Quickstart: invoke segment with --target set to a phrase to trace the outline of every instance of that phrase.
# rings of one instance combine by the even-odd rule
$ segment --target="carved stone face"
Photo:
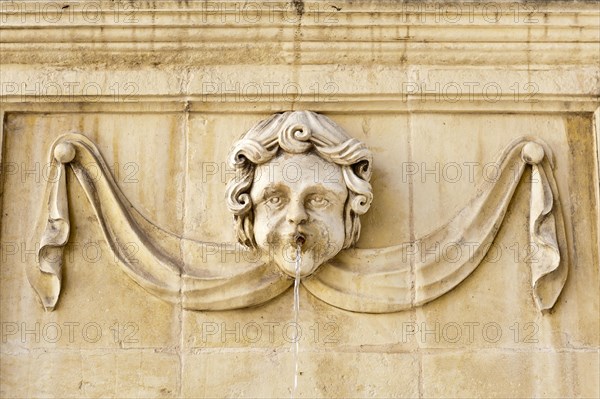
[[[298,243],[301,243],[302,262],[300,272],[301,277],[307,276],[314,272],[320,265],[333,257],[342,249],[345,237],[344,222],[344,211],[348,192],[340,166],[326,161],[313,153],[295,154],[284,153],[257,167],[255,171],[254,180],[250,193],[254,207],[254,233],[257,245],[264,252],[269,254],[282,271],[291,276],[295,276],[296,254]]]

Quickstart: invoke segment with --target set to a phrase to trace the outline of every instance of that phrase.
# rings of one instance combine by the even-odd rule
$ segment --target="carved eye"
[[[282,198],[278,196],[271,196],[273,197],[269,197],[266,201],[266,203],[270,205],[277,206],[281,204],[282,202]]]
[[[314,208],[322,208],[326,207],[329,203],[329,202],[324,196],[320,195],[315,195],[309,198],[309,205]]]

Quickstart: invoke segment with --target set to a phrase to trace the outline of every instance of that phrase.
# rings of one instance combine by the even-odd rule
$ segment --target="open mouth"
[[[306,239],[304,235],[300,233],[298,233],[294,235],[294,241],[296,245],[302,247],[306,241]]]

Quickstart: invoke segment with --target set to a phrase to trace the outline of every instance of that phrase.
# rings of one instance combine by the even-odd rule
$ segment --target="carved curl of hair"
[[[227,160],[229,167],[235,169],[237,175],[227,184],[226,197],[228,207],[233,214],[237,238],[240,243],[249,247],[257,248],[253,232],[253,204],[249,193],[254,179],[255,166],[269,162],[281,151],[294,154],[299,154],[313,151],[325,160],[341,166],[343,175],[349,194],[345,206],[345,235],[344,248],[352,246],[359,239],[361,227],[359,217],[369,209],[373,196],[370,181],[372,170],[372,154],[365,144],[347,135],[343,130],[327,117],[308,111],[296,111],[277,114],[260,122],[248,131],[234,146],[230,152]]]

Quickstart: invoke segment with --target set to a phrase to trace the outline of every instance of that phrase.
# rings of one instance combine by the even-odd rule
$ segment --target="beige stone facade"
[[[0,2],[1,148],[0,397],[116,397],[289,397],[293,389],[295,332],[300,331],[297,397],[512,397],[599,397],[600,370],[599,183],[600,10],[594,2],[345,2],[122,1]],[[531,170],[519,182],[489,251],[471,274],[457,286],[430,303],[391,313],[350,312],[328,304],[300,286],[299,329],[294,324],[292,288],[261,305],[231,310],[188,310],[182,302],[172,304],[149,293],[124,273],[79,182],[69,170],[66,176],[70,237],[63,254],[61,297],[52,313],[45,311],[27,277],[27,266],[35,263],[40,240],[35,234],[52,170],[48,160],[53,142],[65,133],[81,133],[96,145],[120,190],[145,219],[178,237],[221,243],[236,242],[235,229],[224,195],[233,171],[225,164],[232,145],[249,129],[277,112],[308,110],[327,116],[352,137],[365,143],[373,154],[371,207],[362,219],[358,249],[380,249],[416,240],[446,223],[481,192],[482,185],[496,178],[499,154],[519,136],[543,141],[551,150],[558,195],[554,204],[564,217],[565,233],[561,258],[568,263],[568,277],[556,304],[547,312],[540,312],[533,297],[531,264],[540,248],[530,242]],[[203,257],[182,244],[178,249],[185,263],[203,263]],[[100,179],[100,171],[89,165],[90,179]],[[454,256],[443,248],[432,250],[442,257]],[[135,255],[136,246],[120,246]]]

